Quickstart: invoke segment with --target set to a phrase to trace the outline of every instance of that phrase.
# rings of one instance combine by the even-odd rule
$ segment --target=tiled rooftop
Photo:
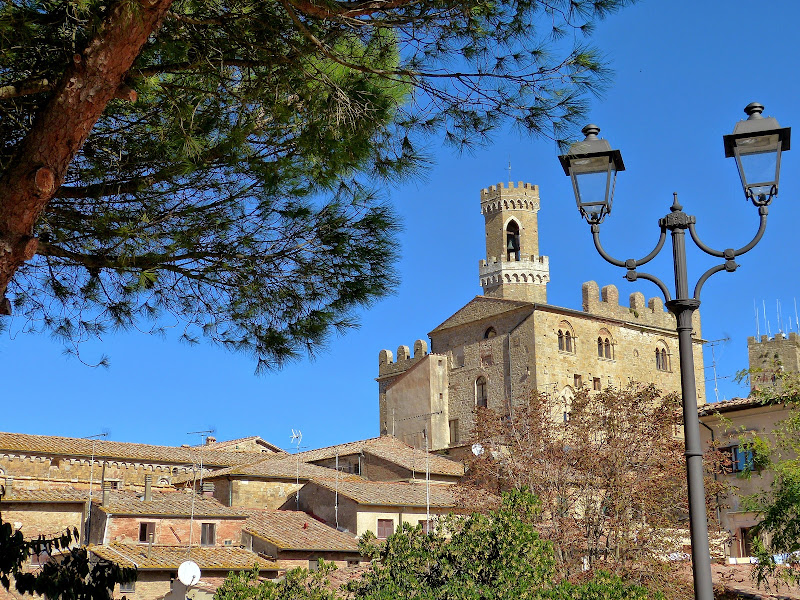
[[[118,491],[111,491],[108,506],[102,506],[99,502],[101,494],[95,495],[95,502],[98,509],[113,515],[183,516],[188,517],[193,513],[197,517],[243,518],[247,516],[237,509],[226,507],[213,498],[208,496],[194,495],[194,504],[192,508],[192,493],[176,492],[168,493],[152,492],[152,500],[145,502],[141,493]]]
[[[364,452],[396,464],[411,471],[424,473],[426,469],[426,451],[416,449],[392,436],[382,436],[299,453],[300,459],[306,462],[313,462],[335,458],[337,454],[343,456]],[[430,453],[428,459],[430,474],[445,475],[459,477],[464,475],[464,464]]]
[[[39,490],[31,490],[12,488],[0,501],[0,507],[4,503],[14,502],[23,503],[84,503],[88,501],[90,492],[82,490],[75,490],[70,488]]]
[[[358,552],[358,543],[354,536],[339,531],[316,520],[304,512],[275,510],[271,511],[250,511],[251,515],[242,529],[273,544],[280,550],[292,550]]]
[[[751,397],[745,398],[734,398],[729,400],[725,400],[717,402],[704,404],[698,407],[698,412],[700,416],[704,416],[718,412],[722,413],[732,411],[758,407],[766,404],[762,399]]]
[[[428,486],[424,483],[356,481],[347,481],[339,480],[338,484],[334,479],[316,479],[312,482],[333,491],[337,489],[339,495],[349,498],[362,505],[423,507],[427,506],[426,490]],[[454,508],[457,500],[455,486],[447,484],[433,483],[430,486],[430,506],[440,508]]]
[[[295,455],[273,455],[248,464],[221,469],[205,474],[204,478],[211,480],[217,477],[233,475],[265,479],[293,479],[298,478],[302,481],[307,481],[317,477],[330,477],[335,471],[298,460]],[[342,475],[343,478],[353,480],[362,480],[356,475]],[[175,481],[186,481],[187,477],[183,477]]]
[[[96,460],[109,459],[177,464],[192,464],[198,462],[202,453],[203,464],[225,467],[253,460],[253,455],[249,453],[208,450],[202,447],[190,447],[160,446],[144,444],[111,441],[100,439],[88,439],[0,432],[0,453],[27,453],[87,458],[94,456]]]
[[[117,543],[107,545],[89,545],[89,550],[99,557],[113,562],[122,567],[135,567],[141,570],[176,570],[184,561],[193,560],[201,570],[240,570],[251,569],[256,563],[261,571],[279,570],[278,564],[267,560],[254,553],[238,547],[192,547],[189,553],[186,546],[137,545]]]
[[[281,454],[287,454],[284,450],[265,440],[258,436],[248,436],[248,437],[233,439],[234,440],[217,441],[205,444],[203,447],[210,450],[223,450],[239,452],[244,451],[237,447],[250,442],[256,442],[256,444],[262,446],[269,451]]]

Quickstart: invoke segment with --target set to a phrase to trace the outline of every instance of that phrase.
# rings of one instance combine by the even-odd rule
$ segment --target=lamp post
[[[752,249],[761,239],[765,230],[769,204],[778,193],[781,153],[790,149],[790,128],[781,128],[775,118],[762,116],[764,106],[752,102],[745,109],[748,119],[738,122],[732,134],[723,136],[726,157],[735,157],[745,196],[757,209],[760,220],[759,229],[750,243],[738,249],[715,250],[704,244],[695,231],[695,217],[684,213],[675,193],[669,214],[659,220],[660,237],[653,251],[641,259],[618,260],[609,255],[602,247],[599,236],[600,225],[611,210],[617,172],[625,170],[620,152],[611,148],[608,141],[598,138],[599,128],[595,125],[588,125],[582,129],[586,139],[572,145],[567,154],[558,157],[566,175],[570,176],[579,210],[590,226],[595,246],[602,258],[613,265],[626,269],[625,279],[632,282],[642,278],[655,283],[664,295],[667,308],[676,316],[679,350],[689,505],[689,513],[695,598],[699,600],[713,600],[713,592],[703,476],[703,453],[700,440],[692,339],[692,314],[700,305],[700,291],[708,278],[721,271],[734,272],[738,266],[734,259]],[[687,229],[693,241],[701,251],[725,261],[708,269],[698,280],[690,297],[686,264],[685,233]],[[668,287],[659,278],[647,273],[638,272],[637,268],[653,260],[664,246],[668,230],[671,235],[675,284],[674,299]]]

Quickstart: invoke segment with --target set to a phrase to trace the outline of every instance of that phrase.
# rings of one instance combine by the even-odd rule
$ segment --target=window
[[[663,342],[659,342],[656,347],[655,351],[656,365],[656,369],[662,371],[670,371],[670,356],[666,346]]]
[[[312,559],[308,561],[309,569],[309,571],[314,572],[318,571],[320,564],[320,558],[315,558],[317,559]]]
[[[458,429],[458,420],[449,420],[449,432],[450,444],[457,444],[459,440]]]
[[[582,387],[582,375],[578,374],[574,374],[574,388],[577,389],[581,389]]]
[[[488,398],[487,379],[481,375],[476,381],[476,406],[486,408],[488,405]]]
[[[560,321],[557,332],[558,346],[559,351],[573,353],[576,351],[576,342],[577,340],[573,332],[571,325],[566,321]]]
[[[348,560],[347,563],[348,567],[357,567],[360,563],[360,561],[356,560]]]
[[[30,560],[31,564],[35,566],[40,565],[46,564],[50,559],[50,555],[45,551],[40,552],[42,553],[36,554],[31,554]]]
[[[514,260],[519,262],[520,258],[520,229],[518,223],[513,219],[506,225],[506,244],[507,260],[510,261]]]
[[[747,469],[753,469],[753,453],[751,448],[742,448],[739,444],[725,448],[721,448],[721,452],[725,453],[731,462],[728,472],[733,473],[739,473],[744,471]]]
[[[595,377],[594,379],[593,377],[593,390],[596,391],[600,391],[601,389],[601,381],[599,377]]]
[[[155,530],[155,522],[141,522],[139,529],[139,542],[149,542],[151,534],[154,538]]]
[[[201,546],[211,546],[215,545],[215,523],[201,523]]]
[[[135,581],[131,581],[131,582],[124,583],[120,583],[120,593],[134,593],[135,591]]]
[[[421,520],[417,523],[422,527],[422,532],[426,534],[431,533],[431,528],[430,524],[428,520]]]
[[[381,539],[385,539],[389,537],[393,534],[394,530],[394,521],[391,519],[377,519],[377,538]]]
[[[739,529],[740,552],[740,557],[748,557],[753,556],[753,535],[752,528],[748,527],[743,527]]]
[[[611,359],[612,357],[611,349],[611,345],[610,340],[606,338],[604,341],[604,358]]]
[[[485,332],[484,335],[484,339],[490,339],[496,337],[497,334],[495,329],[493,327],[489,327]]]
[[[602,338],[598,337],[597,341],[597,345],[598,357],[604,357],[604,349],[603,342]]]
[[[109,484],[109,489],[113,490],[117,490],[121,489],[120,481],[116,480],[105,480],[107,481],[105,482]]]

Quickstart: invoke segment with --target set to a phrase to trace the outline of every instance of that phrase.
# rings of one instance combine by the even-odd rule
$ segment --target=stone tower
[[[485,295],[490,297],[541,303],[546,303],[546,285],[549,280],[549,263],[547,257],[539,255],[537,213],[539,209],[539,186],[521,182],[515,185],[510,181],[507,187],[503,183],[481,190],[481,211],[485,218],[486,260],[481,260],[479,266],[480,281]]]
[[[795,332],[790,332],[787,336],[782,333],[777,333],[773,338],[763,335],[758,339],[750,336],[747,341],[750,369],[758,369],[758,371],[750,374],[751,391],[758,389],[769,389],[777,393],[781,393],[781,383],[780,372],[795,373],[800,372],[800,336]]]

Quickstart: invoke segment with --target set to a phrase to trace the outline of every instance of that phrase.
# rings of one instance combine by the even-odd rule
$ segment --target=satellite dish
[[[178,578],[181,583],[188,587],[193,585],[199,582],[201,575],[199,566],[194,562],[189,560],[182,563],[178,569]]]
[[[472,445],[471,449],[472,453],[476,456],[480,456],[483,454],[484,450],[483,446],[480,443],[476,443]]]

